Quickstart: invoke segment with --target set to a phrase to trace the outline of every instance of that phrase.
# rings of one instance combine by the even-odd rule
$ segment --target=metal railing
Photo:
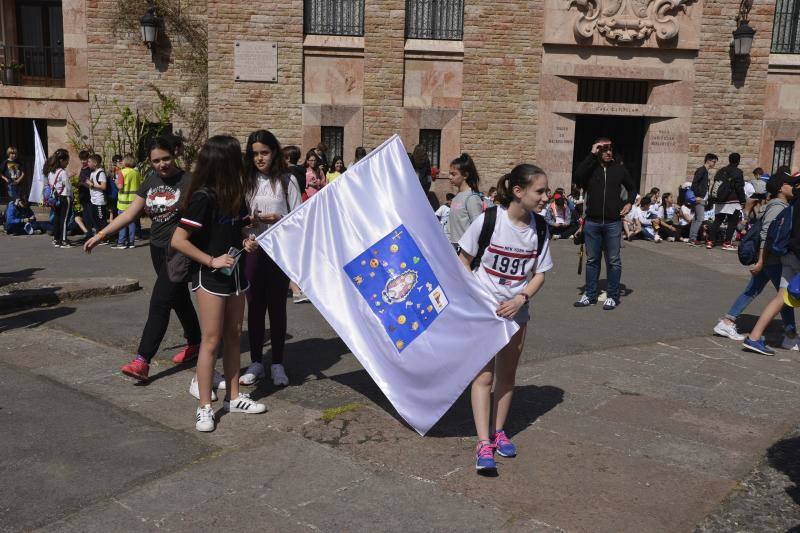
[[[464,4],[463,0],[406,0],[406,38],[413,39],[463,40],[463,20]]]
[[[64,46],[47,47],[37,46],[0,44],[0,55],[4,67],[0,73],[3,84],[10,85],[43,86],[64,86],[65,75],[64,60]]]
[[[364,36],[364,0],[304,0],[304,32],[308,35]]]
[[[774,142],[772,174],[775,174],[780,166],[791,166],[795,143],[792,141],[778,141]]]
[[[800,0],[776,0],[773,28],[771,52],[778,54],[800,54]]]

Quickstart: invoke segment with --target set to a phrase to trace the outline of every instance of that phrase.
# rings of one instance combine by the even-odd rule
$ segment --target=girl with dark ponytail
[[[135,357],[121,368],[122,373],[142,382],[148,381],[150,363],[156,354],[167,331],[171,313],[173,309],[181,322],[188,346],[172,358],[174,364],[186,363],[197,358],[201,340],[200,326],[185,279],[174,282],[170,277],[167,265],[169,244],[179,220],[179,205],[181,198],[187,194],[192,178],[191,174],[180,168],[175,161],[175,149],[173,143],[164,138],[156,138],[150,145],[147,152],[151,170],[137,191],[131,204],[107,226],[84,244],[84,249],[88,254],[105,238],[132,224],[144,213],[151,219],[150,238],[150,258],[157,277],[151,294],[147,319]],[[195,379],[190,386],[190,394],[199,397],[197,383]],[[222,376],[216,373],[215,384],[223,383]]]
[[[72,207],[72,185],[66,168],[70,159],[68,151],[60,147],[46,161],[43,168],[43,173],[47,178],[52,195],[58,198],[54,211],[55,221],[53,235],[54,235],[53,246],[60,248],[68,248],[74,245],[67,240],[69,218]]]
[[[484,204],[478,188],[480,179],[473,160],[467,153],[462,153],[459,157],[453,160],[450,165],[449,174],[450,183],[456,188],[457,192],[451,203],[451,208],[449,221],[450,239],[454,247],[458,252],[458,243],[464,233],[477,217],[483,212]]]
[[[518,452],[503,430],[510,407],[518,362],[524,343],[529,318],[528,303],[544,284],[546,271],[552,268],[546,222],[537,214],[548,202],[548,180],[543,170],[535,165],[521,163],[499,180],[495,200],[497,206],[478,216],[459,241],[461,261],[470,272],[473,258],[480,253],[479,264],[474,275],[496,304],[496,315],[515,322],[521,327],[507,345],[481,371],[472,383],[471,396],[473,413],[478,439],[476,450],[476,467],[478,471],[495,470],[494,449],[503,457],[513,457]],[[487,226],[494,217],[494,226],[488,246],[481,250],[484,244],[479,241],[488,212]]]

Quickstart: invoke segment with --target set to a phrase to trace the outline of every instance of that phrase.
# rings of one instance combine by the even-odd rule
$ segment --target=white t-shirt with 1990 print
[[[519,294],[534,274],[549,271],[553,266],[549,246],[549,239],[542,245],[541,254],[537,255],[539,249],[535,217],[531,216],[530,224],[525,227],[516,226],[509,219],[506,208],[498,205],[495,227],[490,242],[482,257],[480,265],[474,274],[481,284],[498,303],[508,300]],[[481,214],[472,223],[459,241],[459,245],[468,255],[475,256],[478,251],[478,242],[485,214]]]

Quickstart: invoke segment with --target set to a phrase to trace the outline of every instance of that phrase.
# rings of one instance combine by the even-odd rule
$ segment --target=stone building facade
[[[305,151],[325,138],[335,154],[351,160],[357,145],[371,149],[396,132],[409,149],[422,142],[446,174],[449,161],[465,150],[475,158],[486,189],[517,162],[532,161],[546,168],[555,186],[569,186],[574,166],[597,136],[608,135],[643,190],[655,186],[672,191],[700,164],[705,153],[741,152],[746,173],[759,165],[769,173],[779,161],[799,167],[800,112],[800,0],[754,0],[748,22],[756,31],[750,55],[740,58],[731,53],[740,0],[504,0],[302,0],[233,2],[229,0],[159,0],[156,4],[186,13],[207,30],[208,133],[231,133],[242,140],[255,128],[271,128],[285,144],[297,144]],[[119,25],[120,0],[62,0],[64,75],[60,86],[0,85],[0,118],[45,121],[49,148],[64,144],[69,116],[84,124],[108,124],[113,99],[149,114],[159,101],[151,84],[176,100],[185,113],[175,113],[173,130],[189,128],[185,111],[198,107],[202,92],[182,34],[166,22],[152,51],[140,43],[136,19]],[[15,15],[27,0],[1,0],[5,44],[20,43]],[[443,178],[434,185],[441,194],[449,188]],[[0,127],[0,142],[12,142],[10,135]],[[239,53],[253,48],[265,50],[264,55]],[[143,14],[148,3],[138,0]]]

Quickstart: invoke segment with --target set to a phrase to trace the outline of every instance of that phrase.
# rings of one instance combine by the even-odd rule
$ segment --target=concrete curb
[[[39,279],[22,281],[15,281],[11,278],[0,278],[0,312],[7,312],[24,308],[56,305],[62,302],[95,297],[129,293],[139,290],[140,286],[138,280],[127,278],[95,278],[79,280],[71,279],[64,280],[43,278]]]

